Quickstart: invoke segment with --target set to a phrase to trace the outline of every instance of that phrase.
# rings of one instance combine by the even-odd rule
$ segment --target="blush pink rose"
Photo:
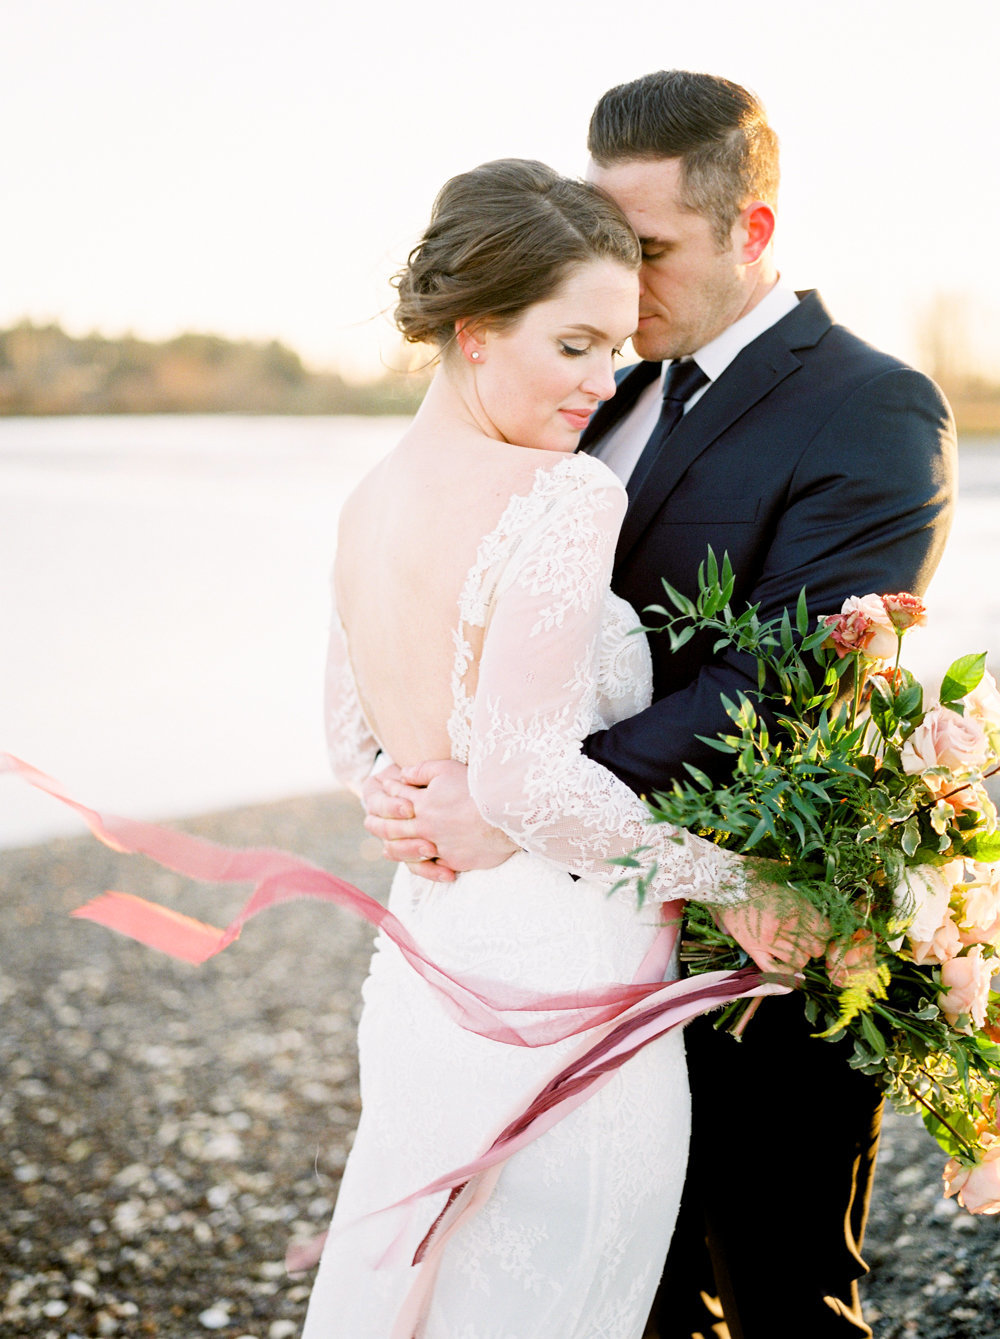
[[[956,860],[939,867],[923,864],[907,868],[893,895],[893,910],[900,923],[906,922],[906,935],[912,941],[930,941],[938,929],[949,920],[949,905],[955,885],[963,880],[965,866],[963,861]]]
[[[895,629],[902,631],[914,626],[923,626],[926,622],[926,607],[920,598],[906,592],[895,594],[886,594],[881,597],[886,612]]]
[[[869,595],[864,597],[850,597],[844,601],[839,615],[826,616],[823,621],[829,630],[829,642],[840,658],[853,653],[859,653],[870,659],[890,660],[895,658],[898,647],[898,636],[880,596]]]
[[[1000,1212],[1000,1142],[989,1148],[980,1162],[971,1168],[962,1166],[954,1159],[949,1160],[944,1170],[945,1197],[956,1195],[965,1209],[974,1214],[994,1214]]]
[[[941,968],[941,981],[946,990],[939,999],[939,1006],[950,1024],[954,1025],[961,1014],[968,1014],[977,1028],[982,1028],[986,1021],[986,1013],[994,960],[984,960],[982,946],[977,944],[961,956],[944,963]]]
[[[907,740],[902,749],[902,765],[906,774],[919,774],[930,768],[945,767],[952,771],[964,772],[977,767],[985,762],[988,754],[988,740],[981,724],[973,718],[963,717],[945,707],[938,705],[927,712],[922,723]],[[925,778],[925,783],[934,794],[939,793],[949,778]]]
[[[977,687],[963,699],[966,707],[966,715],[972,717],[987,727],[1000,727],[1000,691],[992,674],[986,671]]]

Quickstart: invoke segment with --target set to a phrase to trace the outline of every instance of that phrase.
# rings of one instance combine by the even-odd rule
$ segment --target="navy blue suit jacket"
[[[727,551],[736,575],[733,608],[759,602],[762,619],[793,608],[805,586],[811,614],[837,612],[846,596],[902,590],[922,593],[939,559],[951,520],[955,475],[955,433],[948,405],[932,381],[835,324],[816,292],[807,292],[793,310],[744,349],[678,423],[626,514],[617,551],[612,587],[638,610],[665,603],[661,577],[690,596],[697,592],[697,570],[711,544],[719,559]],[[588,738],[586,752],[644,795],[683,775],[686,760],[719,777],[726,757],[696,740],[698,735],[714,736],[729,726],[719,697],[756,689],[755,665],[731,652],[713,658],[709,639],[700,636],[672,655],[666,635],[653,636],[654,703],[646,712]],[[661,371],[659,363],[641,363],[624,374],[616,395],[599,409],[580,442],[585,450],[629,412],[641,390]]]

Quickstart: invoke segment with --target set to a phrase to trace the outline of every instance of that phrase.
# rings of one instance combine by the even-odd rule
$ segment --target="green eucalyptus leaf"
[[[800,591],[797,602],[796,609],[796,630],[801,638],[806,638],[809,630],[809,621],[808,607],[806,597],[806,589],[804,586]]]
[[[688,617],[693,618],[697,616],[697,610],[694,602],[670,585],[666,580],[662,578],[662,584],[666,594],[671,603],[684,614]]]

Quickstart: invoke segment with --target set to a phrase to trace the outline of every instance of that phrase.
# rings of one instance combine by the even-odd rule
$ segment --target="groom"
[[[632,343],[643,361],[623,375],[616,396],[600,408],[580,442],[627,482],[630,500],[617,552],[613,588],[637,609],[662,601],[661,577],[690,596],[708,546],[729,554],[736,577],[733,605],[759,604],[762,619],[793,608],[804,585],[812,614],[835,612],[849,594],[924,589],[939,559],[951,515],[955,442],[948,408],[933,383],[835,324],[816,292],[794,294],[778,278],[772,248],[778,180],[777,141],[760,104],[746,89],[712,76],[669,70],[611,89],[599,102],[590,125],[591,180],[620,203],[642,242],[640,321]],[[872,1081],[849,1067],[842,1047],[813,1039],[798,997],[765,1001],[739,1045],[701,1019],[687,1030],[693,1113],[691,1159],[681,1212],[648,1334],[663,1339],[844,1339],[871,1334],[861,1315],[856,1280],[866,1270],[860,1254],[879,1128],[880,1100]],[[646,712],[590,737],[584,749],[641,795],[663,788],[689,762],[718,777],[721,755],[700,741],[728,728],[720,698],[756,688],[755,666],[698,638],[671,654],[666,637],[653,637],[654,703]],[[430,762],[404,787],[393,769],[367,785],[368,826],[399,859],[439,858],[421,872],[446,880],[453,870],[498,864],[512,847],[471,811],[458,765]]]

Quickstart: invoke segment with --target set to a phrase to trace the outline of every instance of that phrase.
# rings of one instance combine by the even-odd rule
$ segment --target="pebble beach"
[[[239,909],[244,891],[199,888],[136,857],[120,856],[84,835],[0,853],[0,1336],[4,1339],[88,1339],[92,1336],[168,1339],[291,1339],[301,1331],[312,1275],[289,1276],[282,1261],[289,1242],[311,1238],[327,1224],[359,1109],[354,1032],[373,931],[334,908],[302,902],[264,914],[247,927],[238,943],[200,968],[178,963],[67,915],[71,909],[108,888],[144,895],[221,926]],[[876,1339],[985,1339],[1000,1333],[1000,1220],[970,1216],[940,1194],[941,1154],[916,1120],[887,1117],[867,1243],[866,1309]],[[296,852],[382,897],[391,873],[363,829],[353,797],[330,793],[213,814],[181,823],[185,830],[231,845],[277,845]],[[808,1169],[792,1169],[785,1180],[808,1189]],[[801,1218],[798,1193],[788,1212]]]

